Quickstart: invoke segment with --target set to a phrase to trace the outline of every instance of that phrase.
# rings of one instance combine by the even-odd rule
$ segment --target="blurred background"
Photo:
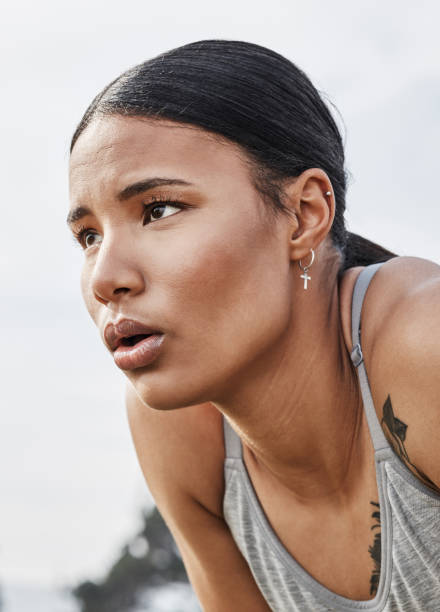
[[[0,585],[2,612],[78,612],[80,601],[86,611],[197,610],[173,545],[153,509],[153,504],[138,467],[125,416],[123,375],[113,364],[81,302],[78,280],[83,256],[66,230],[68,149],[70,136],[90,100],[111,80],[132,65],[184,43],[207,38],[241,39],[270,47],[297,63],[340,110],[351,179],[347,198],[349,228],[401,254],[424,256],[440,263],[439,243],[438,144],[440,140],[440,6],[437,2],[324,0],[253,2],[247,0],[150,2],[146,0],[17,1],[3,3],[0,30],[1,64],[1,287],[0,519]],[[129,594],[148,573],[150,579],[139,602],[130,601]],[[75,587],[77,599],[68,594]]]

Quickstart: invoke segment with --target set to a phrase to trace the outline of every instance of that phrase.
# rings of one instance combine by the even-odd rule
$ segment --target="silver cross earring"
[[[311,253],[312,255],[311,260],[309,264],[305,265],[301,264],[301,258],[298,263],[300,268],[304,273],[299,277],[303,279],[304,279],[304,290],[307,290],[308,286],[308,281],[311,280],[311,276],[309,276],[307,270],[311,267],[313,263],[315,258],[315,254],[313,249],[311,249]]]

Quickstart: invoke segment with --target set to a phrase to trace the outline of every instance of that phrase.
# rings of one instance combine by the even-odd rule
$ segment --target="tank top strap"
[[[369,285],[374,275],[384,262],[365,267],[358,277],[355,284],[352,300],[352,336],[353,348],[351,354],[351,358],[357,370],[360,384],[360,388],[367,420],[375,451],[390,448],[377,417],[365,367],[361,345],[361,316],[364,299]],[[225,453],[226,458],[242,458],[242,446],[240,438],[233,429],[224,415],[223,422]]]
[[[225,459],[242,459],[242,447],[241,440],[237,433],[233,429],[226,418],[223,414],[223,425],[225,448]]]
[[[384,434],[376,413],[363,357],[361,345],[361,316],[364,299],[369,285],[376,272],[384,262],[365,267],[359,275],[356,281],[353,293],[352,302],[352,338],[353,348],[351,354],[351,358],[353,363],[357,369],[363,403],[366,416],[375,451],[391,448]]]

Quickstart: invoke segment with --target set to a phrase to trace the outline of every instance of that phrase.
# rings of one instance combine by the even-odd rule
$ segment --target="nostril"
[[[122,287],[115,289],[113,293],[116,294],[129,292],[130,290],[130,289],[125,287]]]
[[[143,274],[130,262],[125,264],[118,255],[117,251],[111,250],[111,248],[104,249],[100,248],[90,279],[90,285],[98,300],[107,306],[111,303],[115,303],[128,298],[129,296],[140,293],[144,288],[144,281]]]
[[[106,299],[102,297],[95,291],[94,294],[95,299],[102,304],[106,306],[107,305],[109,300]]]

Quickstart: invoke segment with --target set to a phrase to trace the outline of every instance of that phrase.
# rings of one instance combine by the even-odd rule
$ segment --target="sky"
[[[141,508],[151,500],[136,460],[125,415],[123,374],[115,367],[81,301],[78,282],[83,256],[64,227],[68,206],[67,164],[70,138],[88,103],[104,86],[124,70],[159,53],[186,43],[207,38],[238,39],[265,45],[287,56],[308,74],[316,86],[336,105],[345,141],[350,183],[347,198],[349,228],[401,254],[425,257],[440,263],[437,234],[440,223],[437,186],[440,127],[440,39],[438,35],[440,8],[436,2],[323,0],[254,2],[226,0],[220,3],[134,0],[119,1],[29,1],[4,4],[0,29],[2,90],[0,160],[2,192],[0,316],[2,405],[0,415],[0,582],[54,586],[103,576],[124,543],[139,529]]]

